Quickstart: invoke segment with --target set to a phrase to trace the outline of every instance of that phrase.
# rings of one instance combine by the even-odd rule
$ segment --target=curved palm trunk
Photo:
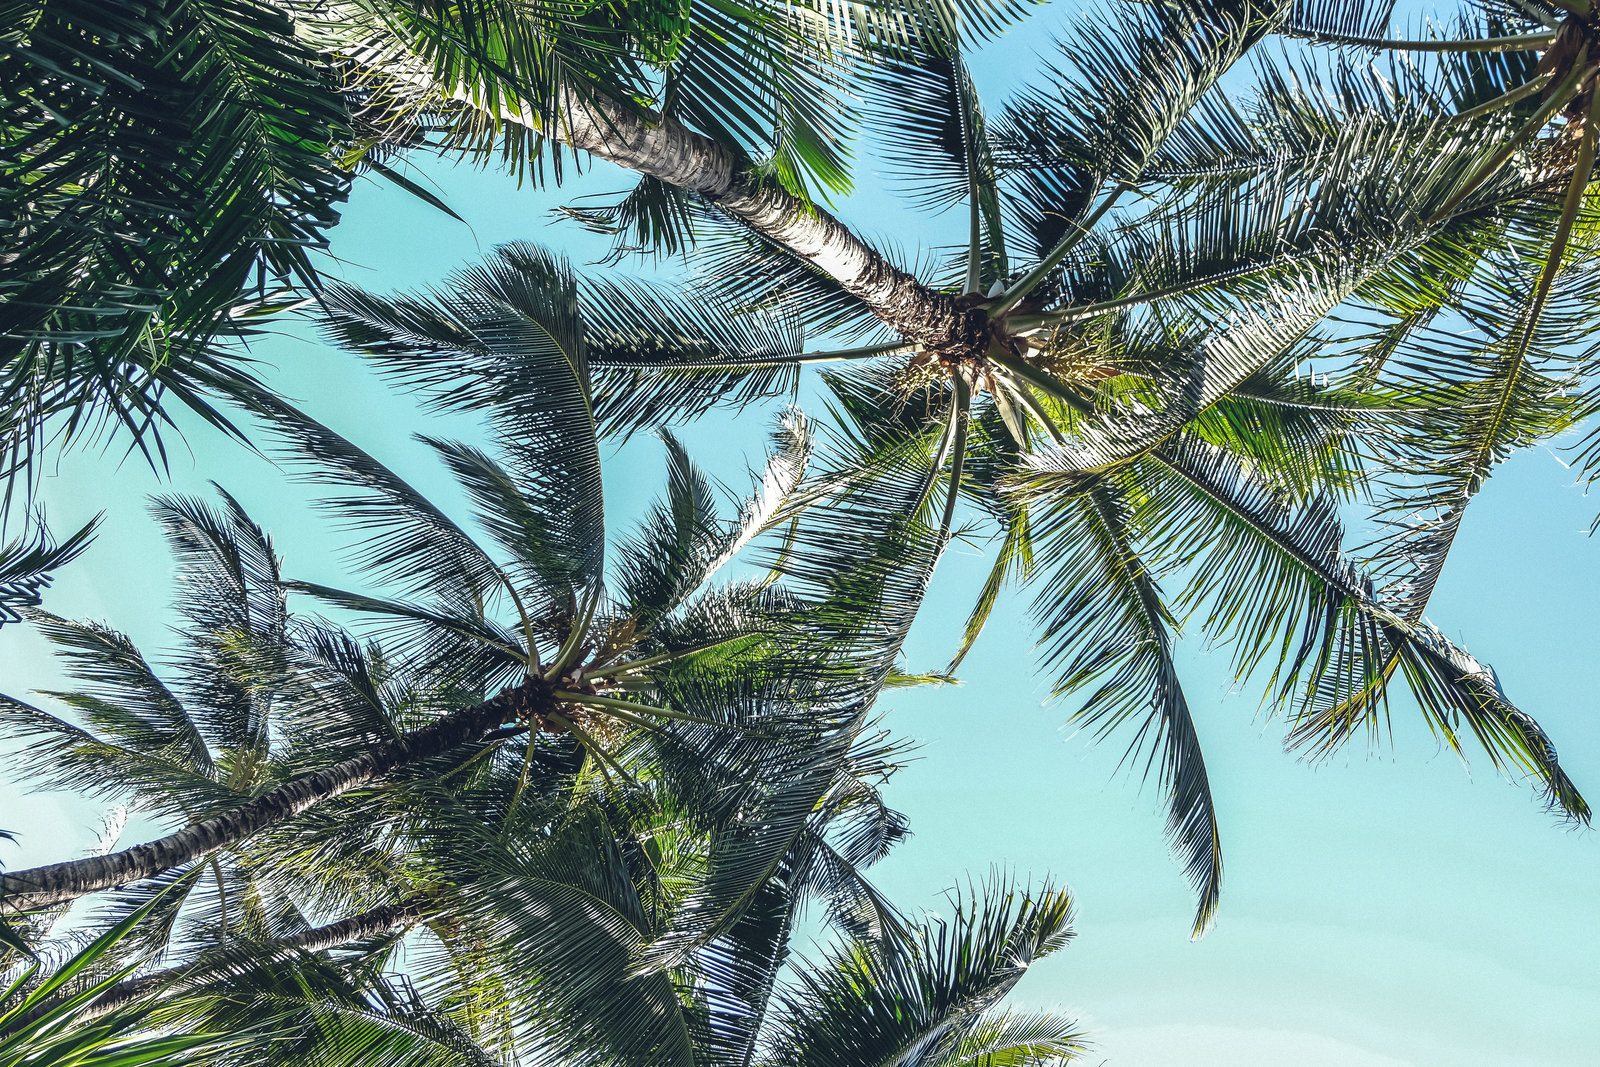
[[[266,947],[266,953],[253,959],[256,964],[265,964],[291,952],[317,952],[375,938],[414,924],[424,917],[426,899],[419,896],[395,904],[383,906],[270,943]],[[82,1022],[102,1017],[158,990],[173,992],[199,983],[236,960],[227,954],[213,954],[188,963],[117,983],[108,989],[77,1017]]]
[[[728,148],[691,130],[672,117],[632,109],[596,93],[581,100],[570,98],[559,105],[560,129],[552,131],[507,108],[499,117],[537,130],[584,152],[697,194],[832,277],[909,342],[936,349],[970,348],[969,315],[958,309],[952,296],[934,291],[892,264],[827,211],[779,188],[757,182],[742,170],[737,156]],[[463,93],[455,95],[457,102],[475,106]]]
[[[120,851],[0,875],[0,914],[16,913],[67,903],[83,895],[154,876],[189,863],[262,830],[282,823],[317,804],[396,770],[479,739],[515,716],[515,691],[508,691],[485,703],[448,715],[429,725],[373,747],[361,755],[287,782],[235,808],[159,839]]]

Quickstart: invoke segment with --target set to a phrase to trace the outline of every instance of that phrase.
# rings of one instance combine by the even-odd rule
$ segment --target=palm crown
[[[779,880],[792,900],[819,900],[846,930],[879,937],[902,921],[861,875],[905,830],[876,792],[901,751],[867,728],[868,702],[828,703],[830,671],[745,669],[722,629],[709,648],[640,658],[644,700],[666,694],[719,720],[657,710],[665,721],[609,728],[602,750],[574,711],[536,713],[395,770],[380,787],[346,793],[162,875],[119,888],[111,916],[135,927],[133,947],[165,943],[161,967],[92,984],[84,1002],[90,1021],[161,994],[165,1021],[232,1029],[241,1017],[270,1019],[298,1036],[251,1054],[333,1064],[381,1046],[410,1063],[456,1062],[463,1049],[502,1055],[578,1014],[613,1037],[632,1028],[657,1043],[672,983],[658,973],[717,951]],[[38,781],[106,795],[129,795],[141,810],[195,824],[237,808],[243,796],[262,795],[468,699],[458,654],[441,671],[436,644],[409,658],[355,640],[324,622],[289,616],[272,542],[226,494],[220,512],[186,497],[159,501],[155,509],[176,549],[188,647],[175,658],[176,684],[164,683],[125,638],[102,627],[39,615],[48,635],[66,649],[87,689],[53,694],[87,719],[81,728],[13,699],[4,704],[11,731],[34,736],[28,759]],[[419,977],[431,992],[419,1000],[376,971],[409,929],[421,931]],[[636,882],[600,916],[584,902],[616,890],[620,877]],[[641,951],[658,977],[628,978]],[[449,641],[462,629],[427,619]],[[704,603],[689,618],[716,617]]]
[[[202,811],[192,825],[159,841],[105,857],[5,875],[12,908],[45,905],[182,866],[366,783],[415,774],[461,747],[524,737],[523,789],[543,739],[564,736],[594,757],[603,773],[631,773],[610,750],[643,729],[655,752],[752,760],[745,772],[757,781],[797,750],[785,730],[808,738],[857,727],[886,676],[859,655],[884,660],[874,615],[858,597],[827,631],[796,625],[803,615],[828,609],[825,589],[807,606],[769,581],[706,583],[749,540],[776,522],[804,467],[808,441],[797,416],[784,423],[757,496],[733,522],[717,519],[711,488],[674,444],[667,498],[634,538],[618,543],[615,598],[604,595],[605,536],[598,449],[577,309],[542,290],[510,288],[481,306],[475,336],[514,341],[468,348],[484,364],[450,380],[466,391],[492,390],[493,429],[504,460],[471,446],[433,441],[474,500],[496,556],[377,461],[285,405],[270,404],[278,431],[299,455],[359,494],[336,502],[341,514],[368,537],[357,554],[373,571],[428,599],[383,598],[295,584],[346,607],[375,612],[402,630],[385,653],[428,681],[428,697],[398,730],[390,720],[356,722],[350,744],[270,785],[259,777]],[[282,637],[249,646],[266,661],[240,660],[231,635],[253,618],[285,626],[274,558],[258,532],[228,546],[178,544],[212,561],[210,583],[262,602],[244,607],[222,598],[195,616],[196,640],[227,667],[264,686],[283,670]],[[255,731],[237,762],[254,776],[271,736],[246,687],[228,728]],[[316,653],[367,682],[380,668],[345,638],[325,637]],[[768,849],[802,824],[817,795],[801,793],[774,823]],[[182,505],[168,518],[181,531],[218,524]],[[530,376],[566,384],[534,395],[516,387]],[[160,688],[142,667],[135,681],[154,692]],[[205,767],[217,762],[203,752],[185,757]]]

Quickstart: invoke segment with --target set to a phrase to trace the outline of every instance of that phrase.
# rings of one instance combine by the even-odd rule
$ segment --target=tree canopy
[[[1001,100],[980,93],[971,57],[1031,12],[1015,0],[781,4],[716,0],[18,0],[0,10],[3,88],[0,625],[30,621],[61,651],[75,688],[0,699],[0,720],[33,783],[128,802],[159,825],[147,843],[0,874],[11,975],[0,1040],[118,1047],[124,1033],[282,1032],[213,1053],[221,1062],[408,1063],[1042,1064],[1074,1058],[1085,1046],[1070,1020],[998,1007],[1027,964],[1069,939],[1069,894],[998,875],[951,897],[954,918],[907,919],[865,874],[907,831],[879,790],[903,754],[874,724],[885,689],[952,683],[1008,587],[1028,598],[1049,691],[1096,740],[1114,738],[1163,792],[1167,834],[1197,899],[1191,934],[1205,934],[1221,904],[1224,821],[1174,648],[1187,632],[1227,650],[1234,679],[1287,718],[1287,747],[1316,759],[1383,736],[1398,705],[1449,750],[1530,782],[1560,819],[1587,825],[1592,812],[1544,727],[1429,608],[1469,504],[1515,451],[1563,441],[1583,478],[1600,468],[1593,262],[1599,62],[1587,3],[1486,0],[1419,33],[1368,0],[1178,0],[1087,9]],[[163,467],[172,428],[188,422],[330,491],[321,506],[350,539],[348,582],[297,580],[239,499],[164,494],[151,507],[177,559],[177,651],[159,663],[108,623],[66,620],[43,603],[53,576],[87,548],[99,520],[53,539],[39,506],[40,462],[102,434]],[[602,160],[638,176],[618,200],[565,205],[565,220],[611,239],[607,260],[580,267],[533,240],[502,245],[426,290],[386,294],[348,283],[324,249],[357,175],[388,181],[434,212],[453,209],[405,168],[429,153],[508,171],[550,200],[575,167]],[[413,434],[450,476],[453,503],[278,394],[255,365],[253,338],[288,321],[311,324],[431,409],[481,419],[482,441]],[[987,574],[944,669],[919,673],[904,662],[904,642],[957,541],[984,547]],[[774,427],[750,494],[724,493],[673,432],[713,412]],[[875,149],[894,195],[949,244],[909,256],[849,218],[861,144]],[[605,451],[650,432],[666,456],[666,490],[626,535],[607,519]],[[834,941],[809,963],[788,956],[806,903],[820,907]],[[65,914],[93,931],[85,956],[33,965]],[[209,1038],[153,1039],[147,1062],[180,1062]]]

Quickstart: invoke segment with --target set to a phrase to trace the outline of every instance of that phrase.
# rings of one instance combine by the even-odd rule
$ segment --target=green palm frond
[[[510,470],[530,498],[536,498],[557,543],[572,555],[566,580],[570,586],[592,589],[599,583],[603,561],[604,527],[598,444],[582,308],[568,264],[529,244],[504,245],[488,262],[458,272],[453,291],[389,302],[351,289],[335,289],[330,300],[333,333],[344,345],[369,354],[385,374],[425,392],[436,406],[487,411]]]
[[[676,610],[699,586],[701,577],[722,546],[725,534],[712,484],[690,459],[681,442],[663,431],[668,467],[666,493],[620,550],[618,596],[642,629],[650,629],[658,617]]]
[[[755,807],[716,831],[708,854],[706,877],[680,905],[670,925],[658,933],[641,959],[650,966],[673,966],[733,927],[766,885],[788,864],[793,863],[796,849],[814,831],[812,816],[836,783],[840,760],[855,740],[855,730],[847,730],[775,764],[772,769],[783,772],[766,779],[773,784],[751,799]]]
[[[1313,32],[1354,36],[1382,36],[1386,31],[1392,17],[1396,4],[1387,0],[1297,0],[1292,8],[1286,29],[1290,32]]]
[[[800,493],[802,500],[808,492],[828,501],[826,508],[813,508],[798,517],[784,540],[768,550],[772,569],[813,607],[806,626],[821,641],[835,645],[853,671],[862,672],[858,681],[862,694],[875,694],[894,668],[946,539],[929,519],[935,481],[943,468],[942,458],[929,459],[943,422],[906,412],[896,426],[879,420],[883,404],[895,404],[880,375],[827,376],[845,424],[820,442],[818,458]]]
[[[1173,476],[1152,500],[1160,516],[1154,538],[1172,545],[1195,545],[1188,524],[1203,520],[1213,532],[1208,546],[1178,550],[1193,557],[1202,579],[1187,600],[1211,602],[1206,629],[1234,634],[1236,670],[1246,674],[1271,653],[1277,655],[1279,694],[1286,698],[1298,682],[1303,691],[1293,733],[1294,743],[1330,752],[1363,727],[1375,729],[1386,714],[1387,685],[1400,666],[1428,726],[1460,754],[1462,732],[1475,736],[1496,766],[1524,771],[1539,782],[1553,806],[1575,819],[1587,820],[1588,806],[1556,760],[1554,748],[1533,719],[1506,700],[1491,672],[1444,639],[1431,625],[1408,623],[1374,598],[1370,581],[1340,556],[1341,529],[1332,500],[1324,498],[1296,510],[1251,482],[1247,472],[1227,456],[1191,441],[1162,452],[1160,460]]]
[[[329,499],[324,505],[352,529],[366,536],[356,560],[382,580],[398,582],[403,589],[468,604],[494,595],[505,582],[499,567],[465,532],[420,493],[364,451],[286,404],[275,404],[267,408],[271,418],[267,431],[282,440],[291,456],[313,471],[312,477],[365,491]]]
[[[1379,516],[1391,525],[1387,534],[1369,548],[1375,573],[1386,581],[1385,597],[1400,615],[1414,621],[1422,618],[1467,506],[1497,466],[1515,451],[1576,425],[1583,409],[1569,396],[1576,377],[1574,359],[1522,358],[1504,339],[1415,331],[1390,366],[1397,387],[1429,401],[1425,419],[1394,441],[1396,457],[1390,491],[1380,500]],[[1548,335],[1564,340],[1575,334],[1558,325]]]
[[[1030,508],[1034,550],[1043,561],[1033,611],[1039,619],[1045,664],[1056,673],[1053,690],[1059,697],[1094,686],[1072,717],[1105,738],[1126,728],[1131,734],[1124,762],[1142,763],[1146,779],[1153,769],[1170,805],[1166,831],[1199,898],[1193,930],[1198,938],[1212,923],[1220,894],[1222,864],[1217,815],[1193,717],[1172,658],[1172,643],[1179,630],[1178,621],[1133,543],[1144,533],[1126,487],[1107,485],[1041,499]]]
[[[645,174],[626,192],[607,194],[591,194],[556,209],[560,214],[577,222],[592,232],[612,236],[615,246],[605,262],[617,262],[629,255],[649,255],[657,258],[675,256],[694,246],[698,238],[698,222],[705,211],[692,192]]]
[[[1013,202],[1021,231],[1030,237],[1029,256],[1041,258],[1069,234],[1107,184],[1138,181],[1169,134],[1227,70],[1270,31],[1282,14],[1271,4],[1195,2],[1139,10],[1113,9],[1105,18],[1081,23],[1070,38],[1057,42],[1063,60],[1046,68],[1043,83],[1051,89],[1029,89],[1005,108],[996,124],[996,159],[1001,172],[1016,190]]]
[[[276,553],[269,538],[226,490],[216,487],[224,505],[220,512],[199,499],[182,496],[157,497],[150,509],[163,529],[179,568],[179,609],[192,641],[178,663],[181,673],[180,690],[217,745],[236,750],[263,751],[267,745],[267,714],[262,693],[291,689],[293,673],[287,641],[288,617]]]
[[[30,0],[7,7],[4,56],[6,161],[0,181],[0,213],[17,224],[6,228],[0,424],[5,468],[26,467],[44,443],[90,436],[103,426],[121,429],[154,464],[164,457],[161,435],[171,419],[163,405],[177,401],[220,429],[237,432],[213,403],[259,392],[244,353],[212,343],[248,335],[252,317],[282,301],[272,290],[317,280],[309,251],[321,244],[346,193],[347,177],[328,156],[348,128],[344,105],[281,9],[256,0]]]
[[[997,172],[985,116],[973,83],[956,45],[935,38],[913,53],[885,58],[871,67],[868,76],[873,92],[868,98],[872,121],[899,147],[892,160],[891,176],[909,192],[912,203],[938,212],[964,201],[969,207],[969,235],[962,266],[964,292],[986,292],[992,283],[1010,274]]]
[[[1121,359],[1138,361],[1153,370],[1147,396],[1111,405],[1075,422],[1072,441],[1058,449],[1060,463],[1073,462],[1085,473],[1108,470],[1158,446],[1264,369],[1292,361],[1313,329],[1357,288],[1363,275],[1348,265],[1316,266],[1275,286],[1275,299],[1235,311],[1221,326],[1200,335],[1164,323],[1158,333],[1130,337]],[[1079,457],[1068,462],[1068,453]]]
[[[1025,1012],[1013,1010],[991,1015],[956,1048],[940,1061],[942,1067],[1043,1067],[1065,1063],[1083,1056],[1090,1049],[1084,1034],[1075,1021],[1047,1012]]]
[[[469,607],[457,610],[450,603],[434,606],[402,600],[358,594],[310,582],[292,581],[284,583],[287,590],[308,594],[331,605],[377,617],[378,630],[396,653],[421,671],[438,673],[478,692],[491,691],[497,684],[509,684],[527,665],[526,635],[506,628]]]
[[[262,1020],[258,1017],[229,1036],[224,1032],[201,1030],[173,1033],[158,1025],[158,1006],[147,1001],[130,1004],[115,1013],[97,1015],[91,1011],[95,998],[132,972],[130,967],[118,969],[111,959],[144,915],[135,913],[88,942],[60,965],[47,973],[38,962],[14,975],[0,994],[0,1061],[20,1067],[67,1062],[82,1067],[185,1067],[213,1062],[263,1040]]]
[[[623,838],[597,810],[577,812],[543,842],[531,841],[498,857],[485,851],[463,860],[500,867],[499,877],[489,882],[494,891],[462,902],[464,943],[476,937],[495,947],[520,1028],[536,1028],[542,1046],[565,1059],[592,1049],[611,1062],[693,1062],[693,1049],[682,1011],[668,976],[660,972],[634,973],[635,956],[654,929],[622,848]]]
[[[204,777],[213,770],[212,755],[207,745],[205,726],[194,718],[149,665],[128,637],[99,624],[74,622],[41,612],[33,616],[42,634],[60,650],[72,678],[86,685],[81,694],[87,699],[82,710],[95,729],[134,752],[160,753],[163,758]]]
[[[251,1051],[240,1061],[261,1067],[354,1067],[377,1062],[406,1067],[503,1067],[503,1060],[492,1054],[448,1011],[427,1003],[403,976],[376,974],[380,952],[352,962],[278,953],[276,965],[266,968],[238,953],[232,966],[225,966],[204,984],[167,994],[162,1014],[190,1026],[204,1026],[225,1032],[263,1017],[274,1022],[273,1041]]]
[[[152,748],[128,747],[103,740],[94,733],[22,701],[6,696],[0,698],[0,726],[8,736],[27,740],[26,755],[15,763],[18,777],[42,789],[62,789],[106,799],[133,796],[159,811],[181,819],[190,811],[221,809],[238,798],[211,779],[170,758],[171,736],[154,735],[169,743]],[[49,693],[83,716],[146,727],[119,705],[99,702],[82,694]]]
[[[771,1062],[789,1067],[854,1062],[887,1063],[915,1056],[918,1063],[965,1063],[961,1052],[995,1033],[1001,1017],[994,1009],[1033,962],[1063,947],[1072,936],[1070,895],[1049,885],[1018,887],[997,875],[985,885],[951,893],[952,918],[919,923],[904,938],[874,947],[855,943],[829,953],[823,960],[798,966],[792,991],[781,994],[781,1013],[773,1028]],[[1070,1052],[1075,1039],[1061,1035],[1059,1051]]]
[[[690,420],[719,402],[739,409],[755,401],[794,393],[800,367],[823,354],[805,352],[806,333],[794,319],[782,313],[742,307],[703,290],[690,295],[623,279],[585,279],[580,282],[586,327],[587,352],[596,380],[596,413],[604,434],[620,436]]]
[[[88,547],[101,518],[97,515],[93,520],[58,544],[52,537],[41,520],[30,535],[14,538],[0,545],[0,626],[21,620],[21,610],[39,606],[44,592],[53,580],[53,572],[72,561]]]

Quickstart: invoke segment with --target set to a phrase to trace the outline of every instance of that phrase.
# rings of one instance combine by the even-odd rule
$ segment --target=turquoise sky
[[[1464,770],[1397,701],[1393,745],[1355,747],[1325,764],[1307,765],[1281,752],[1282,726],[1258,711],[1256,689],[1231,693],[1226,659],[1189,640],[1180,655],[1220,811],[1227,872],[1218,927],[1197,944],[1186,937],[1194,903],[1163,841],[1159,795],[1117,768],[1120,745],[1092,746],[1067,725],[1072,703],[1049,704],[1032,670],[1025,597],[1007,596],[954,688],[893,692],[882,702],[894,732],[923,740],[920,758],[891,781],[888,799],[907,814],[916,835],[876,872],[880,885],[903,904],[937,907],[944,887],[996,864],[1069,882],[1080,900],[1079,941],[1029,976],[1016,994],[1023,1003],[1070,1008],[1094,1031],[1098,1061],[1129,1067],[1283,1064],[1299,1067],[1557,1067],[1600,1062],[1600,842],[1545,815],[1532,788],[1500,779],[1484,758]],[[1556,452],[1541,449],[1515,457],[1489,484],[1467,521],[1429,614],[1445,633],[1496,667],[1511,697],[1546,725],[1579,787],[1600,797],[1600,734],[1592,679],[1597,647],[1595,544],[1585,533],[1600,504],[1583,496]],[[170,560],[142,502],[152,491],[206,492],[210,478],[228,486],[275,535],[289,575],[347,584],[336,537],[306,503],[311,493],[237,445],[194,429],[164,481],[118,450],[71,454],[50,470],[43,492],[58,531],[105,509],[106,529],[91,552],[61,575],[46,604],[59,613],[108,621],[153,653],[167,644]],[[343,277],[378,290],[431,282],[506,239],[531,239],[592,260],[603,246],[549,212],[578,194],[625,190],[630,176],[601,164],[560,191],[523,188],[494,175],[437,165],[427,170],[469,229],[389,189],[360,184],[334,237]],[[354,360],[299,332],[265,339],[256,349],[278,387],[443,501],[456,499],[445,478],[407,438],[412,431],[471,433],[470,420],[423,417],[406,398],[390,395]],[[8,868],[67,858],[94,841],[100,808],[73,797],[23,796],[0,767],[0,826],[22,832],[21,848],[0,845]],[[930,670],[946,662],[988,563],[978,549],[957,544],[946,557],[908,650],[908,667]],[[896,208],[865,151],[857,164],[861,193],[838,206],[844,219],[911,250],[950,242],[965,220],[913,218]],[[768,413],[752,409],[738,419],[716,414],[684,434],[699,461],[739,487],[766,434]],[[977,76],[992,101],[1003,97],[1066,12],[1054,7],[978,59]],[[660,454],[649,441],[614,454],[607,467],[608,510],[619,523],[636,514],[661,480]],[[60,681],[39,640],[18,626],[0,633],[0,689],[15,694]],[[134,823],[123,837],[130,844],[152,828]]]

